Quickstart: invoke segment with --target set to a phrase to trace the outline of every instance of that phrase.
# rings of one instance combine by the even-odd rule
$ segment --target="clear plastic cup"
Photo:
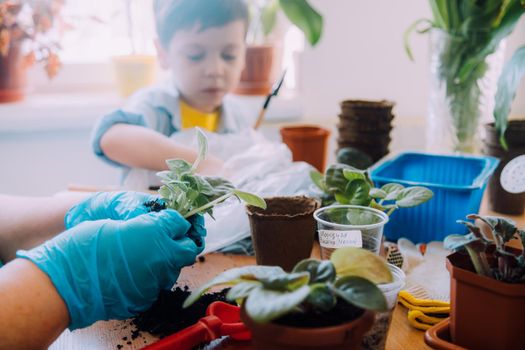
[[[385,349],[386,341],[390,324],[392,319],[394,309],[396,305],[399,292],[405,286],[406,276],[402,270],[392,264],[388,264],[394,279],[393,282],[386,284],[379,284],[378,286],[384,294],[388,305],[389,311],[380,313],[376,313],[374,323],[372,327],[365,335],[362,342],[361,350],[381,350]]]
[[[389,220],[388,215],[381,211],[368,207],[352,205],[334,205],[317,209],[314,214],[317,224],[322,259],[329,259],[333,251],[338,248],[350,246],[363,248],[379,254],[384,226]]]

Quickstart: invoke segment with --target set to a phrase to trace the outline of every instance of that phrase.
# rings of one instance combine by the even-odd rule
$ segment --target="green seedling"
[[[206,157],[208,147],[206,135],[197,127],[197,134],[199,149],[198,156],[193,165],[182,159],[170,159],[165,162],[170,170],[162,171],[157,174],[163,183],[158,192],[164,201],[167,208],[177,210],[183,217],[188,218],[195,214],[202,213],[207,213],[213,217],[213,207],[218,204],[223,202],[231,197],[236,197],[240,200],[257,207],[266,209],[266,204],[264,200],[257,195],[241,191],[235,188],[232,183],[225,179],[218,177],[201,176],[196,173],[197,168]]]
[[[398,208],[408,208],[417,206],[426,202],[433,197],[433,192],[427,188],[422,186],[417,186],[405,187],[401,184],[393,183],[386,184],[379,188],[375,188],[366,170],[360,170],[345,164],[337,164],[330,165],[324,175],[317,171],[312,171],[310,175],[313,182],[324,193],[323,200],[323,206],[327,206],[336,202],[344,204],[367,206],[383,211],[390,215]]]

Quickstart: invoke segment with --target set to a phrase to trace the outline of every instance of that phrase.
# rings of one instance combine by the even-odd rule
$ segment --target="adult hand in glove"
[[[119,220],[127,220],[152,211],[150,207],[145,204],[150,202],[150,205],[164,205],[158,196],[145,193],[126,191],[128,192],[100,192],[96,193],[69,209],[66,214],[64,220],[66,230],[84,221],[93,221],[106,219]]]
[[[99,320],[124,319],[147,309],[156,299],[160,290],[171,288],[178,278],[181,268],[192,264],[204,247],[205,230],[202,216],[197,215],[192,218],[193,224],[183,218],[177,211],[167,210],[139,215],[126,221],[114,220],[87,221],[73,227],[40,246],[28,251],[18,251],[17,256],[31,261],[47,274],[67,306],[70,318],[69,326],[71,330],[87,326]],[[116,204],[113,208],[117,213],[123,213]],[[113,203],[121,203],[121,198]],[[86,207],[95,208],[99,207],[90,205]],[[143,196],[139,201],[147,198]],[[200,241],[200,245],[194,241]]]

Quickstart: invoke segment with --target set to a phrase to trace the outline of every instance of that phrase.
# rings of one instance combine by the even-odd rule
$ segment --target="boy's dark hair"
[[[243,20],[248,26],[249,16],[247,6],[244,0],[154,0],[154,10],[157,34],[163,47],[168,47],[173,35],[178,31],[184,29],[190,29],[197,25],[200,31],[213,27],[220,27],[236,20]]]

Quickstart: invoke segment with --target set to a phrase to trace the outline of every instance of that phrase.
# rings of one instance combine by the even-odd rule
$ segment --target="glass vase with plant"
[[[49,78],[53,78],[58,72],[61,65],[58,53],[60,46],[58,42],[61,31],[64,27],[60,17],[60,11],[63,5],[64,0],[44,1],[0,0],[0,102],[9,102],[21,99],[24,93],[26,79],[25,74],[26,68],[37,62],[42,62]]]
[[[501,72],[503,53],[497,49],[504,47],[503,40],[512,33],[520,17],[525,11],[525,0],[499,0],[483,1],[467,0],[463,1],[447,0],[429,0],[432,12],[433,19],[420,19],[410,26],[405,33],[405,47],[409,57],[413,58],[408,42],[409,34],[415,30],[419,33],[431,33],[432,47],[431,69],[434,79],[431,93],[429,113],[429,140],[431,148],[444,145],[455,152],[470,153],[476,151],[479,125],[481,120],[491,118],[496,88],[496,82]]]

